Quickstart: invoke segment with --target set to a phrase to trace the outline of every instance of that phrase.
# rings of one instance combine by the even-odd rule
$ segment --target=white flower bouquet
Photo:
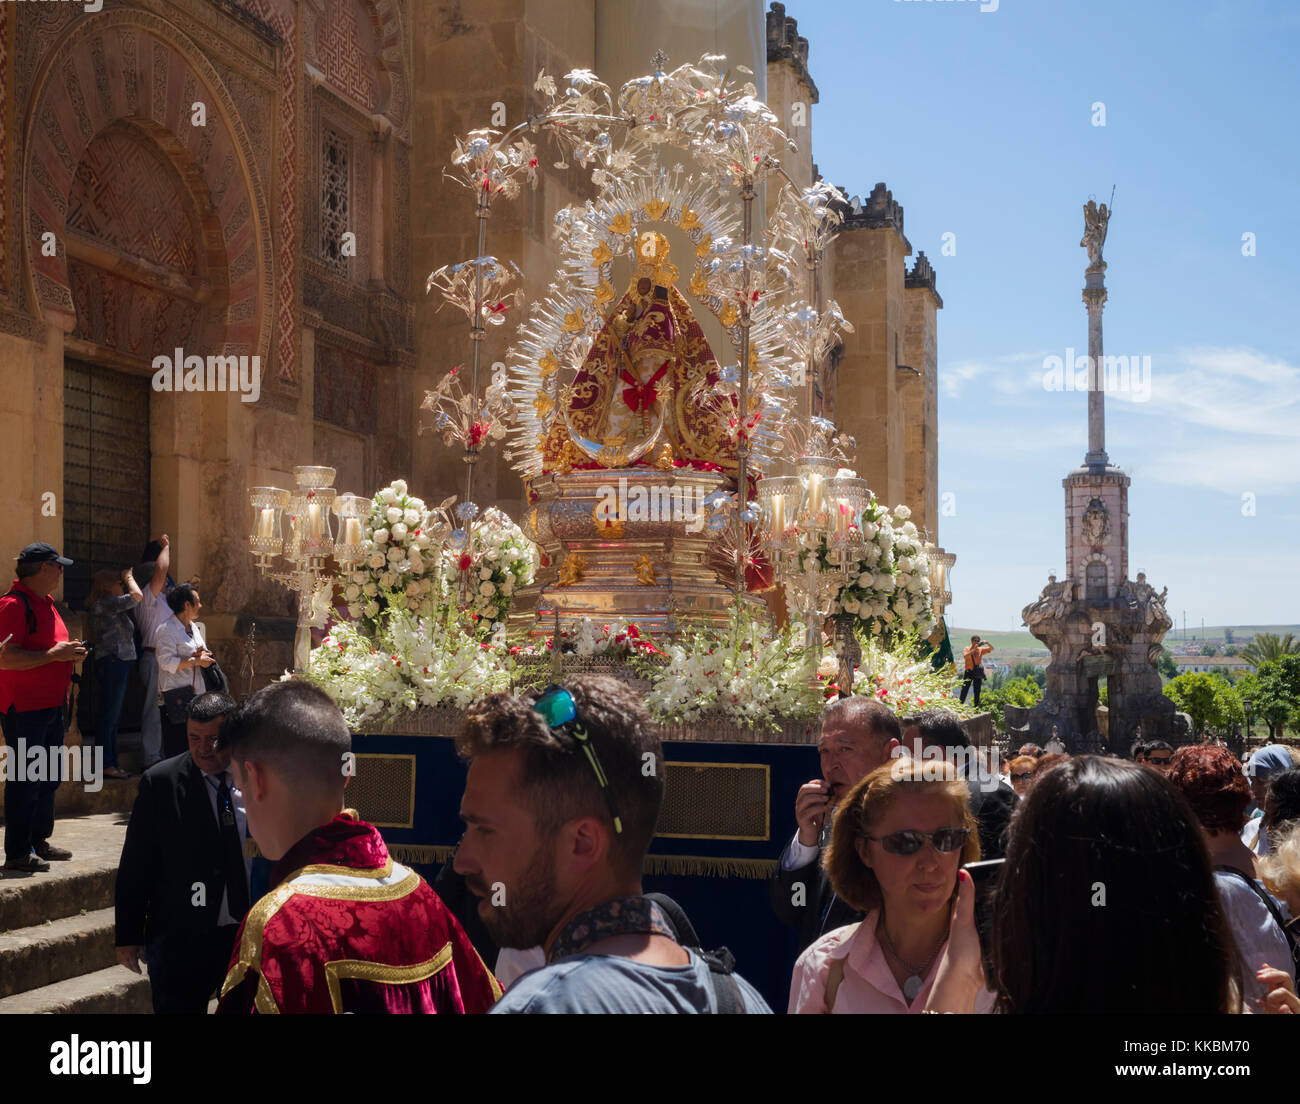
[[[435,617],[439,604],[436,555],[428,523],[429,513],[422,499],[410,495],[405,481],[398,479],[373,496],[371,513],[363,521],[362,555],[355,569],[341,574],[344,598],[363,635],[373,637],[379,632],[381,615],[388,609],[404,610],[415,616]]]
[[[357,624],[338,623],[318,648],[313,650],[305,677],[325,690],[335,701],[351,727],[358,728],[381,717],[444,703],[463,708],[489,694],[510,689],[510,673],[502,652],[468,632],[450,611],[441,620],[417,617],[408,610],[390,607],[378,617],[373,636],[364,635]]]
[[[532,582],[539,562],[536,546],[526,538],[518,526],[503,512],[494,507],[486,510],[470,531],[469,549],[457,552],[448,547],[443,554],[450,600],[454,602],[463,594],[466,610],[486,626],[505,622],[516,590]]]
[[[719,712],[743,727],[777,726],[780,718],[815,717],[821,705],[821,694],[811,678],[803,643],[803,627],[790,624],[768,640],[754,615],[742,605],[735,610],[727,632],[704,630],[683,636],[665,649],[667,664],[644,664],[644,672],[653,684],[645,699],[647,707],[662,723],[689,723]]]
[[[866,543],[854,573],[832,601],[829,611],[831,616],[849,615],[858,619],[868,636],[898,636],[915,631],[925,635],[933,625],[928,558],[920,535],[910,517],[910,509],[904,505],[896,506],[892,512],[880,506],[874,496],[862,517],[863,536]],[[817,555],[824,566],[830,566],[825,542],[818,550],[803,555]]]

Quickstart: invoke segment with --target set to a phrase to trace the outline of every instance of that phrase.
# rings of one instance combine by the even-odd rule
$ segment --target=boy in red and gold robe
[[[232,749],[232,772],[243,797],[250,832],[267,858],[278,858],[269,892],[251,908],[239,933],[218,1008],[219,1013],[486,1013],[502,992],[452,913],[417,873],[393,861],[378,831],[341,807],[350,737],[344,720],[326,694],[306,683],[295,680],[273,684],[250,697],[230,720],[225,737]]]

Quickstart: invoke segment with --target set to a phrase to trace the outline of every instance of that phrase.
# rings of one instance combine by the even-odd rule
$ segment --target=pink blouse
[[[837,990],[833,1012],[839,1014],[918,1014],[924,1009],[943,955],[943,948],[936,954],[917,997],[909,1006],[891,970],[875,934],[880,912],[872,911],[860,924],[838,928],[824,935],[805,950],[795,964],[788,1013],[824,1013],[826,988],[831,962],[836,959],[845,959],[843,978]],[[995,994],[983,987],[975,1001],[976,1013],[990,1013],[996,1001]]]

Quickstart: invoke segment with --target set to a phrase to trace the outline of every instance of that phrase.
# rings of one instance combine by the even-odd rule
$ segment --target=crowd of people
[[[468,772],[459,811],[465,834],[433,885],[391,857],[379,832],[346,807],[352,737],[328,695],[301,679],[277,682],[238,702],[200,677],[210,656],[194,620],[202,605],[192,585],[167,586],[166,537],[141,586],[125,573],[97,580],[92,607],[113,709],[135,644],[123,618],[152,609],[151,651],[160,706],[158,760],[142,776],[117,873],[117,961],[134,972],[147,965],[156,1012],[220,1012],[767,1013],[771,1008],[727,951],[707,952],[680,905],[643,887],[642,871],[665,794],[664,756],[657,729],[637,692],[610,676],[573,676],[536,694],[493,694],[470,708],[456,744]],[[936,708],[902,718],[872,698],[844,697],[825,707],[817,743],[821,775],[798,788],[794,832],[779,855],[769,889],[775,915],[800,933],[787,1010],[792,1013],[1195,1012],[1300,1013],[1295,987],[1300,906],[1300,767],[1282,744],[1256,750],[1245,767],[1223,746],[1141,743],[1129,760],[1024,747],[1000,765],[975,748],[956,717]],[[0,697],[6,739],[62,740],[68,669],[85,655],[48,600],[67,562],[47,545],[32,545],[19,557],[21,594],[0,598]],[[54,859],[52,790],[6,789],[6,868],[39,874]]]

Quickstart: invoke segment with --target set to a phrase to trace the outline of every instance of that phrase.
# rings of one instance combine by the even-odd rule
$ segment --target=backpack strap
[[[658,893],[649,893],[644,895],[658,906],[672,929],[679,945],[696,953],[702,958],[708,967],[717,1005],[717,1014],[746,1014],[747,1010],[738,984],[733,975],[735,967],[734,957],[726,947],[708,953],[701,948],[698,936],[685,912],[677,902],[666,894]]]
[[[25,618],[28,638],[36,633],[38,626],[37,619],[29,599],[24,592],[16,588],[12,588],[0,597],[16,597],[21,601],[25,609]]]
[[[832,1013],[838,989],[843,981],[847,956],[842,956],[831,960],[824,996],[824,1013]],[[847,938],[851,940],[860,927],[860,923],[852,925],[853,931]]]
[[[1272,895],[1260,887],[1256,880],[1237,868],[1229,866],[1217,866],[1216,870],[1234,875],[1247,884],[1257,895],[1265,905],[1282,933],[1290,950],[1295,972],[1300,973],[1300,945],[1291,931]]]

